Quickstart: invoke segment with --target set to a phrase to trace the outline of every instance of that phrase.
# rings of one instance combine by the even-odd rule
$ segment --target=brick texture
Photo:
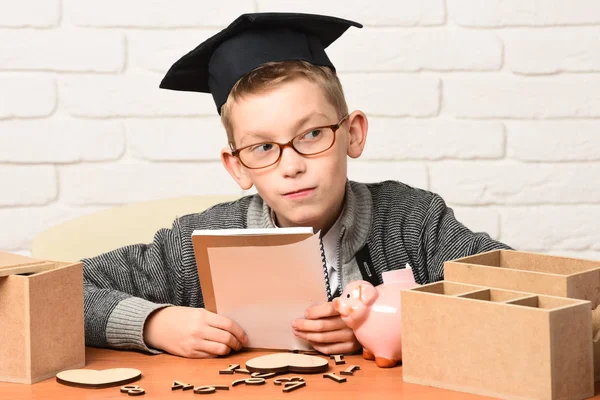
[[[490,0],[482,1],[460,0],[448,0],[449,18],[462,26],[484,28],[489,28],[511,26],[552,26],[573,25],[600,24],[600,4],[594,0],[532,0],[528,1],[516,0]]]
[[[0,27],[19,28],[31,27],[40,28],[44,28],[56,26],[59,22],[60,16],[60,0],[46,0],[42,1],[34,0],[21,0],[17,2],[10,0],[0,0]]]
[[[0,31],[0,70],[25,70],[48,71],[86,72],[109,72],[116,73],[123,69],[125,61],[125,40],[123,35],[117,32],[86,30],[59,29],[50,31],[38,30],[16,30]]]
[[[31,238],[54,224],[113,205],[184,195],[243,193],[220,164],[220,152],[228,143],[210,95],[157,89],[172,63],[245,12],[284,11],[334,15],[363,23],[364,29],[350,28],[326,50],[338,70],[350,111],[361,109],[369,118],[368,140],[362,158],[348,161],[348,178],[368,182],[393,179],[440,194],[454,211],[458,219],[473,231],[484,231],[518,249],[600,260],[600,65],[600,3],[596,0],[409,0],[355,1],[227,0],[205,3],[194,0],[26,0],[16,1],[0,0],[0,188],[0,225],[13,227],[0,233],[0,248],[28,255]]]

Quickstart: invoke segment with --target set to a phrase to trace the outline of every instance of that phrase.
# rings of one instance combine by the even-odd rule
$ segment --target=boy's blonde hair
[[[316,84],[321,88],[326,98],[334,107],[340,119],[347,114],[348,110],[341,83],[335,72],[330,67],[319,66],[303,61],[266,62],[237,81],[230,92],[226,102],[221,108],[221,121],[226,130],[230,145],[235,148],[233,133],[230,116],[233,103],[238,99],[250,94],[264,93],[275,88],[282,83],[292,78],[303,77]]]

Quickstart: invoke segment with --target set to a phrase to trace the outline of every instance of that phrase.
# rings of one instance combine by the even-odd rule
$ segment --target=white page
[[[247,332],[249,339],[248,347],[274,349],[290,349],[311,350],[310,344],[295,336],[291,325],[292,319],[303,318],[305,310],[310,306],[327,302],[319,238],[317,233],[304,240],[293,244],[277,246],[220,247],[208,249],[208,253],[218,314],[226,316],[237,322]]]

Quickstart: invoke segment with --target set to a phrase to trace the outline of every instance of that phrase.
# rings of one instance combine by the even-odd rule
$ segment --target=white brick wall
[[[218,116],[195,119],[140,119],[127,121],[127,139],[129,148],[134,158],[154,161],[219,161],[222,148],[227,147],[220,119]],[[185,142],[185,146],[180,145]]]
[[[470,27],[486,28],[512,26],[559,26],[593,24],[600,24],[600,3],[595,0],[488,0],[481,1],[472,0],[447,0],[449,18],[461,26]]]
[[[159,79],[166,73],[175,60],[194,48],[206,38],[210,37],[220,31],[220,28],[206,28],[204,29],[183,29],[161,30],[133,30],[128,33],[128,48],[129,64],[130,68],[160,73]]]
[[[162,76],[156,74],[148,75],[144,74],[134,75],[124,75],[68,75],[61,79],[60,91],[62,106],[69,115],[76,117],[106,118],[121,117],[146,117],[165,116],[188,117],[203,115],[207,116],[216,114],[216,109],[211,96],[200,96],[190,92],[179,92],[167,90],[159,90],[159,86]]]
[[[478,162],[475,168],[473,162],[442,162],[430,165],[430,181],[432,191],[443,194],[447,202],[463,205],[508,205],[519,204],[528,205],[551,204],[591,204],[600,203],[600,185],[595,182],[600,175],[600,164],[596,163],[581,164],[577,163],[563,164],[558,166],[547,164],[530,163],[526,164],[509,161]]]
[[[2,190],[0,193],[0,206],[16,207],[20,206],[45,205],[55,201],[57,197],[57,179],[54,167],[45,165],[35,166],[20,166],[4,165],[0,167],[0,186]]]
[[[40,119],[33,120],[15,119],[3,122],[1,126],[2,130],[0,137],[0,163],[25,163],[29,164],[52,163],[64,163],[84,161],[117,161],[125,151],[125,141],[124,130],[121,122],[109,120],[87,120],[64,118],[65,119],[53,118],[47,121]]]
[[[35,76],[17,75],[0,72],[0,120],[10,118],[46,117],[51,115],[55,110],[57,103],[57,95],[56,86],[54,80],[45,76]]]
[[[102,72],[117,73],[124,68],[125,56],[125,46],[124,35],[118,32],[108,32],[79,29],[66,29],[44,30],[17,29],[0,31],[0,70],[20,70],[82,72]]]
[[[462,74],[458,77],[450,77],[444,81],[444,104],[448,112],[456,117],[473,118],[506,118],[545,119],[583,117],[600,117],[600,75],[592,75],[588,74],[545,77],[515,77],[503,75],[493,76],[489,74],[483,75],[468,76]]]
[[[116,204],[199,193],[234,194],[242,193],[220,165],[218,152],[227,143],[210,95],[159,90],[160,79],[174,61],[245,11],[292,11],[330,14],[362,22],[365,29],[351,29],[327,51],[340,73],[351,109],[363,109],[371,119],[365,156],[349,163],[349,177],[367,182],[393,178],[441,194],[464,224],[524,250],[600,259],[600,9],[598,0],[383,0],[378,2],[331,0],[225,0],[213,3],[190,0],[33,0],[0,1],[0,188],[0,248],[27,254],[31,240],[38,232],[63,221]]]
[[[110,205],[141,201],[149,199],[167,197],[175,197],[198,194],[226,195],[240,193],[239,188],[219,162],[206,163],[182,164],[178,163],[164,164],[139,164],[121,163],[78,165],[63,166],[59,168],[59,174],[62,191],[61,195],[65,204],[82,206],[87,205]]]
[[[560,30],[549,28],[542,28],[537,30],[519,29],[508,30],[500,33],[506,47],[506,65],[513,72],[526,75],[545,74],[565,72],[600,72],[600,47],[597,42],[600,35],[600,28],[594,27],[586,27],[582,28],[564,28]]]
[[[100,4],[95,0],[62,0],[65,21],[70,24],[86,27],[94,27],[109,28],[116,27],[162,29],[188,27],[218,26],[226,25],[241,13],[255,11],[254,1],[242,0],[221,0],[217,2],[201,2],[194,0],[105,0]]]
[[[12,27],[17,28],[30,27],[43,28],[56,26],[60,19],[60,0],[21,0],[17,2],[10,0],[0,0],[0,27]]]
[[[320,13],[354,20],[366,26],[432,26],[444,24],[445,19],[445,9],[444,0],[384,0],[370,1],[315,0],[291,1],[287,0],[256,0],[257,6],[256,12],[268,12],[272,11],[285,12]]]
[[[498,70],[502,64],[502,44],[495,33],[487,32],[448,31],[443,28],[418,30],[391,28],[375,28],[367,27],[362,29],[352,29],[345,34],[343,39],[332,44],[328,54],[339,66],[338,71],[376,72],[383,71],[395,72],[434,71],[485,71]]]
[[[340,79],[343,83],[347,101],[349,106],[361,109],[369,115],[378,116],[391,116],[404,117],[408,116],[421,117],[433,117],[439,113],[440,101],[440,83],[439,79],[427,76],[408,76],[404,74],[392,73],[373,73],[340,73]]]

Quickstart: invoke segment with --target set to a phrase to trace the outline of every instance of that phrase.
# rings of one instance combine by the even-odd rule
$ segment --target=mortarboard
[[[235,83],[243,76],[265,63],[270,62],[297,60],[306,61],[315,65],[335,68],[323,50],[336,40],[351,26],[362,27],[359,23],[339,18],[321,15],[290,13],[254,13],[241,15],[226,28],[202,43],[185,55],[172,65],[160,84],[160,88],[184,91],[191,91],[211,93],[219,113]]]

